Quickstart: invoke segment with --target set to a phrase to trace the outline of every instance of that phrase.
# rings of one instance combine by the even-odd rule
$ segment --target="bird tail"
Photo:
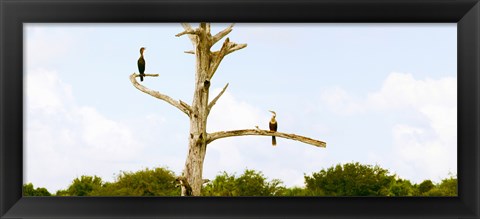
[[[272,146],[276,146],[276,137],[274,136],[272,136]]]
[[[143,74],[140,74],[140,80],[143,81]]]

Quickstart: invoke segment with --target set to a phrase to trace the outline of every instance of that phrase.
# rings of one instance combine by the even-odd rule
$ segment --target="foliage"
[[[224,172],[220,175],[216,176],[214,180],[207,183],[202,190],[203,195],[206,196],[235,196],[236,188],[235,176],[233,175],[229,175],[228,173]]]
[[[90,195],[103,196],[176,196],[180,195],[180,188],[176,186],[175,175],[173,172],[165,168],[147,169],[135,172],[123,172],[118,176],[116,181],[112,183],[107,183],[100,189],[94,192]]]
[[[294,186],[296,187],[288,188],[284,188],[280,194],[278,195],[281,196],[313,196],[313,193],[305,188],[298,187]]]
[[[84,175],[79,178],[74,179],[71,185],[65,190],[61,190],[57,191],[56,195],[59,196],[86,196],[90,195],[91,192],[100,189],[102,186],[102,180],[100,177],[96,176],[86,176]]]
[[[424,194],[427,196],[457,196],[458,194],[458,180],[455,178],[451,177],[449,178],[443,179],[440,184],[439,184]]]
[[[380,168],[379,166],[363,165],[357,162],[358,163],[349,163],[342,165],[339,164],[334,167],[331,167],[312,174],[312,176],[305,176],[306,189],[310,191],[313,195],[320,196],[390,196],[390,186],[395,183],[395,176],[391,175],[388,175],[388,170]]]
[[[430,180],[425,180],[419,184],[413,184],[408,180],[402,179],[377,166],[365,165],[358,163],[339,164],[313,173],[309,176],[305,175],[305,187],[296,187],[286,188],[279,179],[268,180],[261,172],[247,169],[239,176],[222,172],[203,186],[202,195],[207,196],[457,196],[458,182],[456,176],[451,176],[436,184]],[[178,196],[182,193],[176,181],[175,173],[165,168],[146,169],[135,172],[121,172],[113,182],[103,182],[99,176],[82,176],[73,180],[67,189],[57,191],[56,196]],[[23,185],[23,196],[51,196],[46,188],[34,188],[33,183]]]
[[[32,183],[28,183],[23,185],[23,195],[26,196],[51,196],[51,194],[47,189],[42,187],[38,188],[35,189]]]
[[[170,170],[163,168],[148,169],[135,172],[123,172],[118,176],[114,182],[108,182],[104,183],[100,177],[94,176],[82,176],[73,180],[72,184],[65,190],[61,190],[57,192],[56,196],[178,196],[180,193],[180,188],[176,187],[175,180],[175,174]]]
[[[426,194],[432,189],[435,187],[434,183],[430,180],[424,180],[423,182],[418,185],[417,195],[422,196]]]
[[[228,173],[224,172],[216,177],[214,180],[206,184],[202,190],[203,196],[273,196],[281,194],[284,189],[280,180],[274,179],[268,182],[265,176],[260,172],[253,170],[248,170],[247,168],[241,176],[237,177],[234,175],[229,175]]]
[[[409,180],[399,179],[397,179],[391,186],[389,196],[412,196],[416,194],[416,189]]]
[[[380,168],[379,166],[364,165],[358,163],[349,163],[328,168],[312,174],[312,176],[305,176],[305,182],[306,186],[304,191],[298,194],[306,196],[312,195],[319,196],[457,196],[457,178],[452,176],[449,178],[443,179],[441,183],[435,184],[430,180],[425,180],[419,184],[412,184],[409,180],[401,179],[394,175],[389,174],[388,170]]]

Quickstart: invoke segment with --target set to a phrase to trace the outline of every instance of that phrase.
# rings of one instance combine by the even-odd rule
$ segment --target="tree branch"
[[[208,144],[214,141],[215,140],[222,138],[240,136],[254,135],[265,136],[274,136],[298,141],[315,146],[324,148],[326,147],[326,143],[325,142],[310,138],[294,134],[291,134],[266,130],[256,129],[245,129],[243,130],[222,131],[209,134],[208,133],[207,144]]]
[[[185,31],[183,32],[195,32],[195,31],[191,26],[190,24],[186,23],[181,23],[181,24]],[[190,39],[193,46],[194,47],[195,47],[197,43],[197,39],[195,35],[193,35],[189,34],[188,36]],[[180,33],[175,36],[179,37],[177,35],[181,34]]]
[[[229,38],[226,38],[220,50],[212,53],[211,58],[212,56],[212,60],[209,73],[208,78],[211,79],[218,68],[221,62],[227,53],[228,52],[228,48],[229,42],[230,44]]]
[[[235,51],[245,48],[248,44],[237,44],[233,42],[230,42],[230,38],[226,38],[220,50],[212,53],[212,60],[210,68],[209,79],[211,79],[218,68],[221,62],[225,56]]]
[[[208,111],[207,115],[210,112],[211,108],[215,105],[217,101],[223,94],[229,85],[229,83],[227,83],[220,93],[208,104],[207,113]]]
[[[197,35],[198,33],[198,31],[194,30],[186,30],[182,32],[175,35],[177,37],[179,37],[183,35],[188,34]]]
[[[149,76],[150,77],[157,77],[160,75],[158,74],[153,74],[149,73],[151,74],[146,74],[142,75],[145,77]],[[135,77],[140,77],[140,74],[133,73]]]
[[[223,30],[219,32],[214,36],[212,38],[212,45],[214,45],[216,43],[231,32],[234,25],[235,24],[231,24],[230,26]]]
[[[181,23],[182,27],[186,30],[188,31],[193,30],[193,29],[189,23]]]
[[[152,90],[142,85],[136,81],[136,77],[137,77],[141,76],[139,74],[133,73],[134,74],[130,75],[130,79],[134,87],[138,88],[137,89],[154,97],[162,100],[174,106],[189,116],[191,115],[192,110],[191,106],[190,106],[182,101],[177,101],[172,98],[157,91]],[[159,75],[157,74],[145,74],[145,76],[149,76],[156,77]]]
[[[244,48],[247,47],[247,44],[240,44],[232,43],[232,46],[231,44],[229,51],[228,49],[227,55],[231,53]]]

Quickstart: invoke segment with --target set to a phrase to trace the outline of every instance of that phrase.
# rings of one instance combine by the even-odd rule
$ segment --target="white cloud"
[[[378,109],[387,109],[410,108],[420,109],[426,107],[436,106],[441,107],[456,107],[456,79],[452,77],[447,77],[436,80],[431,79],[417,80],[410,74],[398,73],[392,73],[388,75],[381,88],[380,91],[369,94],[366,103],[365,108]]]
[[[448,176],[449,172],[456,173],[456,149],[455,134],[449,134],[449,136],[440,136],[436,134],[430,137],[426,137],[431,130],[427,128],[422,128],[405,125],[397,125],[393,128],[392,132],[394,139],[394,163],[397,167],[397,173],[402,177],[411,179],[417,182],[419,182],[425,179],[430,179],[436,181]]]
[[[135,158],[142,146],[134,137],[130,128],[123,124],[112,120],[101,114],[93,108],[88,106],[77,106],[73,97],[71,86],[61,81],[56,72],[42,69],[30,70],[26,75],[26,124],[25,137],[26,169],[25,182],[32,182],[37,186],[45,186],[53,192],[69,184],[72,179],[82,174],[96,174],[111,177],[111,169],[101,165],[110,162],[118,162],[127,161]],[[109,169],[108,171],[101,168]]]
[[[421,110],[425,108],[439,107],[456,108],[456,78],[451,77],[447,77],[436,80],[431,79],[419,80],[415,79],[411,74],[399,73],[394,73],[388,74],[379,91],[370,93],[365,97],[356,96],[349,93],[344,89],[340,87],[331,87],[323,90],[320,95],[321,100],[329,107],[331,111],[345,115],[361,113],[368,111],[410,109]]]
[[[343,115],[360,115],[370,112],[377,113],[381,112],[398,117],[410,114],[416,114],[408,119],[400,120],[391,128],[393,152],[386,156],[380,156],[375,153],[370,153],[369,157],[382,157],[382,166],[390,167],[401,177],[418,181],[425,179],[438,180],[443,177],[447,177],[449,173],[456,173],[457,135],[457,87],[456,78],[448,77],[437,79],[415,79],[411,74],[397,73],[390,73],[383,83],[379,91],[371,93],[364,97],[354,97],[341,88],[331,88],[322,93],[321,98],[333,112]]]
[[[79,126],[81,135],[80,138],[86,147],[82,150],[87,156],[103,160],[122,160],[131,158],[141,150],[141,145],[134,139],[133,132],[130,128],[125,125],[107,118],[91,107],[79,107],[75,112],[75,117],[78,117],[77,125]]]
[[[255,126],[263,124],[262,121],[269,121],[268,113],[265,109],[265,114],[260,114],[261,110],[251,105],[244,101],[237,100],[232,94],[226,91],[220,98],[212,109],[209,117],[207,131],[210,132],[223,130],[244,129],[248,129],[255,128]],[[217,96],[221,89],[214,89],[211,93],[211,99]]]
[[[397,173],[403,177],[411,178],[417,181],[425,179],[430,179],[438,181],[441,178],[447,176],[449,172],[456,173],[457,141],[457,86],[456,79],[452,77],[447,77],[436,80],[431,79],[417,80],[411,74],[391,73],[384,82],[380,91],[369,95],[367,100],[368,108],[384,110],[397,110],[412,109],[428,122],[428,126],[422,126],[401,122],[393,127],[392,132],[394,142],[393,144],[396,161],[399,165]],[[401,113],[401,111],[396,111],[396,113]]]

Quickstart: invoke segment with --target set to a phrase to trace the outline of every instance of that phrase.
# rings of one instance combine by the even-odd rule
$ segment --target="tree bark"
[[[190,118],[190,134],[188,155],[185,164],[183,175],[191,187],[193,196],[199,196],[201,192],[201,187],[203,183],[202,175],[203,169],[203,164],[206,152],[207,143],[206,142],[207,135],[206,131],[208,98],[210,82],[207,78],[210,61],[210,47],[208,44],[206,27],[206,23],[201,23],[199,28],[194,31],[196,36],[195,41],[196,68],[195,81],[195,86],[192,105],[193,114]],[[182,196],[188,195],[186,188],[182,186]],[[188,33],[193,31],[186,29]]]

